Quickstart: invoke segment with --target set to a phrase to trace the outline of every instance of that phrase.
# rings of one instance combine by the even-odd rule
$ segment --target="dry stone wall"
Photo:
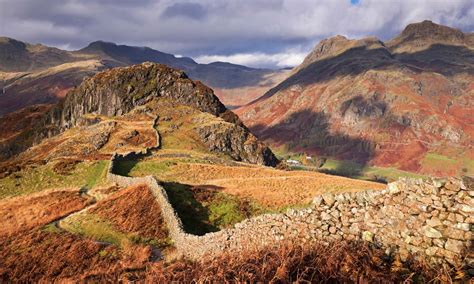
[[[109,180],[121,186],[128,186],[136,184],[147,184],[158,202],[171,237],[177,250],[181,255],[193,259],[202,259],[226,252],[237,252],[247,249],[256,249],[271,246],[277,246],[289,242],[299,243],[324,242],[335,240],[358,240],[370,242],[387,249],[387,253],[398,253],[404,260],[410,253],[429,260],[433,264],[449,263],[453,265],[472,264],[474,260],[467,255],[472,248],[474,215],[474,193],[471,183],[469,189],[460,179],[450,179],[444,182],[438,180],[426,181],[414,179],[403,179],[389,184],[385,190],[335,194],[325,194],[316,196],[308,208],[297,210],[291,209],[283,214],[266,214],[245,220],[232,228],[200,236],[191,235],[185,232],[181,221],[170,203],[163,187],[151,176],[137,178],[125,177],[114,174],[114,162],[124,157],[113,155],[108,174]]]

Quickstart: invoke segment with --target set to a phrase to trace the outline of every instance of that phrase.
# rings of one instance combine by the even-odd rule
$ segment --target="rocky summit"
[[[290,152],[301,152],[355,162],[363,166],[377,166],[392,167],[407,171],[437,175],[457,175],[474,172],[471,162],[474,156],[471,146],[473,141],[474,84],[474,47],[472,34],[428,21],[408,25],[400,35],[386,42],[373,37],[354,40],[340,35],[321,41],[299,66],[294,69],[288,78],[253,102],[236,110],[237,114],[258,137],[274,146]]]

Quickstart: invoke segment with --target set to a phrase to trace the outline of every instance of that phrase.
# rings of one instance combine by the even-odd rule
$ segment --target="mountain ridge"
[[[0,115],[37,103],[55,103],[58,97],[64,96],[64,91],[80,84],[83,78],[105,69],[142,63],[148,61],[159,63],[183,70],[193,79],[202,81],[206,84],[218,90],[219,97],[225,101],[232,101],[236,90],[240,90],[252,98],[262,88],[261,83],[267,80],[267,76],[278,76],[285,71],[252,68],[231,63],[215,62],[208,64],[200,64],[188,57],[179,57],[147,47],[130,46],[101,41],[96,41],[81,49],[73,51],[66,51],[41,45],[34,45],[8,38],[1,38],[0,43],[0,87],[4,91],[0,96]],[[78,62],[90,62],[95,60],[97,66],[88,66],[82,69],[75,67],[62,70],[60,74],[47,71],[61,65],[85,65]],[[46,72],[50,72],[46,78],[41,76]]]

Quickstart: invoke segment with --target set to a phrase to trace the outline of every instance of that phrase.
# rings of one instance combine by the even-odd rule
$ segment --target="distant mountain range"
[[[411,171],[439,175],[474,174],[474,55],[474,35],[428,21],[408,25],[400,35],[385,43],[374,37],[352,40],[340,35],[321,41],[305,59],[303,63],[292,70],[288,78],[251,103],[236,110],[237,114],[256,135],[284,152],[302,152],[355,161],[362,165],[388,166]]]
[[[135,47],[100,41],[93,42],[86,47],[76,51],[67,51],[38,44],[34,45],[8,38],[0,38],[0,115],[17,110],[23,107],[35,104],[56,102],[58,98],[63,97],[70,88],[79,84],[85,76],[90,76],[101,70],[113,67],[130,65],[149,61],[164,64],[184,71],[192,78],[201,81],[214,88],[222,100],[231,99],[228,94],[240,89],[245,98],[245,92],[249,93],[249,98],[241,104],[256,98],[255,94],[262,94],[252,89],[272,86],[278,82],[271,79],[274,75],[280,76],[285,71],[276,71],[265,69],[258,69],[229,63],[217,62],[206,64],[198,64],[193,59],[186,57],[178,57],[146,47]]]

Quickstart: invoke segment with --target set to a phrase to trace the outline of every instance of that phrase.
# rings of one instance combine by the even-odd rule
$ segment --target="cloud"
[[[272,54],[258,53],[241,53],[229,55],[204,55],[196,57],[195,60],[200,63],[209,63],[218,61],[225,62],[231,62],[231,63],[243,65],[251,67],[270,68],[276,67],[280,68],[289,67],[293,67],[301,63],[307,54],[306,52],[287,52],[283,53]]]
[[[277,67],[296,61],[299,53],[307,53],[322,39],[337,34],[341,34],[352,38],[373,35],[386,40],[399,33],[407,24],[427,19],[467,31],[474,31],[474,2],[470,0],[360,0],[356,1],[344,0],[203,0],[196,1],[172,0],[100,0],[96,1],[80,0],[0,0],[0,34],[33,43],[39,42],[50,45],[80,48],[95,40],[111,41],[116,43],[150,47],[166,52],[204,59],[214,57],[252,64],[273,64]]]

